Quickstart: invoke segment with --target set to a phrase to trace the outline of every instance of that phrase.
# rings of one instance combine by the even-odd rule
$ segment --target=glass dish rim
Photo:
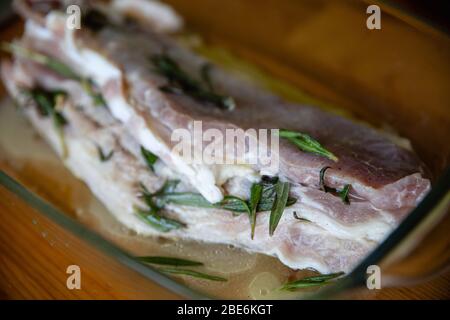
[[[65,214],[59,209],[23,185],[4,171],[0,169],[0,184],[23,200],[46,217],[107,255],[148,279],[185,298],[194,299],[212,299],[217,298],[194,290],[149,266],[140,262],[121,249],[115,244],[104,238],[75,219]],[[383,242],[379,245],[348,274],[331,286],[314,294],[302,295],[296,298],[320,299],[331,298],[336,294],[362,285],[366,279],[366,271],[368,266],[376,264],[389,254],[405,237],[428,216],[450,190],[450,166],[433,186],[429,192],[419,204],[408,215],[397,228],[392,231]]]

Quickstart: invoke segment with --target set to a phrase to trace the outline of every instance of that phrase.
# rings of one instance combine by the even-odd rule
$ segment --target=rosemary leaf
[[[269,232],[270,236],[272,236],[280,220],[286,206],[288,198],[290,188],[290,184],[287,182],[282,182],[278,181],[276,187],[276,197],[270,214],[269,223]]]
[[[224,282],[228,280],[225,278],[195,271],[193,270],[177,268],[160,268],[159,270],[164,273],[179,275],[189,276],[192,277],[202,279],[214,281],[219,281]]]
[[[262,185],[258,183],[254,183],[251,188],[250,198],[249,200],[250,216],[249,216],[251,228],[251,239],[254,239],[255,228],[256,222],[256,217],[258,205],[260,201],[262,193],[263,187]]]
[[[33,99],[36,104],[39,113],[43,116],[47,117],[47,116],[51,117],[57,134],[61,145],[62,157],[66,158],[68,154],[68,150],[64,135],[64,126],[68,123],[67,121],[61,112],[57,110],[57,105],[60,98],[64,98],[68,95],[66,92],[59,90],[55,90],[51,91],[40,88],[34,88],[30,90],[23,90],[23,93],[27,95]]]
[[[107,107],[107,104],[102,94],[98,92],[98,90],[96,87],[94,82],[89,78],[84,79],[80,80],[81,85],[86,93],[90,96],[95,106],[100,106]]]
[[[2,43],[2,49],[16,55],[33,61],[39,64],[43,65],[47,67],[56,73],[64,77],[79,81],[81,80],[77,73],[64,63],[57,59],[49,57],[40,53],[33,51],[29,49],[13,43]]]
[[[337,189],[326,186],[324,179],[325,171],[331,167],[324,167],[320,170],[319,179],[319,189],[325,192],[329,192],[340,197],[345,204],[350,204],[349,195],[349,191],[351,186],[350,184],[346,184],[342,190],[337,190]]]
[[[202,266],[203,264],[204,263],[200,262],[189,260],[171,257],[153,256],[145,256],[141,257],[136,258],[143,262],[151,264],[163,265],[176,266]]]
[[[345,274],[344,272],[339,272],[335,273],[327,274],[322,274],[314,276],[310,276],[302,279],[304,281],[318,282],[331,280],[339,277]]]
[[[136,213],[141,219],[154,228],[162,232],[167,232],[185,227],[183,223],[173,219],[163,217],[160,215],[152,208],[148,210],[144,210],[139,208],[135,208]]]
[[[338,159],[332,152],[324,148],[319,142],[308,135],[303,133],[283,129],[279,129],[279,136],[286,139],[297,146],[300,150],[318,155],[323,156],[327,158],[336,162]]]
[[[294,291],[298,289],[308,288],[311,287],[327,285],[333,283],[329,280],[335,279],[343,275],[343,271],[338,273],[326,274],[315,276],[307,277],[284,284],[280,289],[281,290],[290,291]]]
[[[305,218],[301,217],[300,217],[296,214],[298,213],[294,211],[293,214],[294,218],[297,220],[305,222],[311,222],[311,221]]]
[[[99,156],[101,162],[105,162],[109,160],[110,160],[114,153],[114,150],[110,150],[110,152],[106,154],[104,152],[101,147],[97,145],[97,149]]]
[[[2,43],[2,49],[14,54],[30,60],[34,62],[42,65],[48,68],[57,74],[63,77],[79,82],[87,94],[92,98],[94,105],[103,106],[107,106],[106,102],[101,93],[97,92],[95,85],[92,79],[80,77],[73,69],[63,62],[56,58],[52,57],[33,51],[29,49],[16,44],[10,43]]]
[[[180,182],[179,180],[166,180],[163,186],[157,193],[158,194],[169,193],[173,193]]]
[[[141,146],[140,151],[141,149],[141,153],[147,165],[150,169],[153,173],[154,171],[154,165],[158,158],[157,156],[148,150]]]
[[[330,169],[332,167],[327,166],[325,167],[324,167],[320,170],[319,179],[319,186],[320,190],[324,191],[325,192],[329,192],[333,190],[335,190],[334,189],[327,187],[324,180],[326,170]]]
[[[343,202],[347,204],[350,204],[349,197],[348,197],[350,186],[350,184],[346,184],[342,190],[338,191],[338,193]]]
[[[250,210],[249,206],[246,201],[234,196],[226,195],[223,200],[218,203],[214,204],[214,207],[225,210],[228,210],[237,213],[242,213],[244,212],[250,214]]]
[[[276,191],[275,187],[278,180],[278,177],[263,176],[260,184],[263,186],[260,202],[258,203],[257,212],[267,211],[271,211],[276,197]],[[286,206],[290,206],[296,203],[297,199],[288,196],[288,200]]]
[[[170,203],[180,205],[196,207],[203,208],[214,208],[215,206],[206,200],[201,194],[188,192],[174,192],[170,193],[166,193],[156,194],[153,197],[158,205],[165,205],[166,203]]]
[[[235,108],[235,103],[233,98],[215,93],[212,89],[211,80],[209,76],[208,68],[202,67],[201,74],[203,82],[198,81],[192,78],[188,73],[181,69],[177,62],[175,62],[168,54],[158,54],[152,56],[150,59],[157,73],[167,78],[169,84],[161,87],[161,90],[168,93],[177,93],[181,92],[197,100],[211,103],[222,109],[231,110]]]

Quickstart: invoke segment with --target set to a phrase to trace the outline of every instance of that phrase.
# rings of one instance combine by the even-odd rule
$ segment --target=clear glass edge
[[[57,224],[93,246],[100,251],[115,259],[119,262],[149,279],[179,295],[192,299],[208,299],[212,298],[195,291],[165,275],[159,272],[155,269],[138,261],[114,244],[105,239],[94,231],[91,230],[76,220],[70,217],[36,194],[28,189],[16,180],[0,169],[0,184],[23,200],[46,217]]]
[[[214,299],[215,297],[205,295],[177,282],[171,278],[146,265],[139,262],[117,246],[89,229],[79,222],[73,219],[28,189],[2,170],[0,170],[0,184],[18,196],[39,212],[67,230],[91,244],[97,249],[115,259],[136,272],[179,295],[191,299]],[[329,299],[345,290],[362,286],[366,280],[366,273],[367,267],[378,263],[385,257],[418,225],[431,213],[434,208],[446,195],[450,189],[450,166],[419,204],[389,236],[357,266],[354,270],[332,286],[326,288],[314,294],[300,296],[297,298],[318,299]]]

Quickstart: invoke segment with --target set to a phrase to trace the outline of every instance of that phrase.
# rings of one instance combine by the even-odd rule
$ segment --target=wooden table
[[[9,299],[179,299],[179,296],[154,283],[90,246],[82,240],[48,219],[8,190],[0,185],[0,261],[0,298]],[[388,288],[377,291],[360,290],[347,295],[342,298],[370,299],[450,299],[450,271],[416,286],[396,288]],[[241,47],[242,43],[249,42],[249,46],[259,47],[262,37],[247,38],[244,30],[238,37],[239,43],[228,42],[229,46],[264,66],[270,71],[289,80],[296,85],[305,86],[310,93],[319,92],[330,101],[341,104],[350,109],[356,108],[354,104],[343,101],[341,91],[339,95],[323,89],[319,82],[305,82],[301,75],[295,75],[287,69],[267,62],[268,60]],[[198,21],[193,24],[204,28],[205,24],[211,23],[211,30],[224,33],[219,24],[206,19],[201,10],[193,11],[191,2],[174,0],[168,1],[176,5],[186,17],[188,21]],[[75,263],[83,269],[83,285],[81,290],[68,290],[66,286],[66,267]],[[1,31],[1,40],[10,39],[21,31],[21,22],[16,22]],[[249,11],[248,1],[239,1],[225,10],[220,18],[226,20],[231,13],[232,8],[239,9],[242,14]],[[277,29],[281,30],[284,22],[282,17],[270,20],[274,25],[274,37]],[[255,17],[266,14],[271,6],[262,4],[255,13]],[[214,2],[198,0],[197,5],[207,6],[209,11],[215,6]],[[427,153],[425,144],[420,150],[432,160],[432,153]],[[295,58],[284,48],[286,56],[290,56],[291,67]],[[248,30],[252,30],[255,20],[248,21]],[[394,102],[404,103],[404,97],[397,97]],[[449,115],[444,115],[439,119],[445,124]],[[286,7],[292,6],[292,1],[284,1]],[[375,109],[367,109],[368,115],[372,115]],[[441,129],[436,126],[436,138]],[[376,85],[372,92],[375,97]],[[415,136],[407,130],[403,132]],[[435,144],[440,143],[437,137]],[[412,121],[411,118],[403,121]],[[364,118],[360,111],[359,115]]]

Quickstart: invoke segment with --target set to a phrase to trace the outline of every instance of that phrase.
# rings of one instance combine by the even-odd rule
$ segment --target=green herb
[[[176,188],[180,182],[179,180],[166,180],[163,186],[160,190],[158,190],[157,194],[170,193],[174,192]]]
[[[262,186],[262,192],[260,200],[257,208],[257,212],[267,211],[271,211],[276,197],[276,185],[279,179],[276,177],[263,176],[260,183]],[[286,206],[290,206],[296,203],[297,199],[288,196],[288,200]]]
[[[166,202],[159,201],[155,201],[155,197],[160,195],[167,191],[173,191],[178,183],[175,179],[170,181],[166,181],[164,185],[156,193],[152,194],[147,189],[142,183],[140,184],[141,190],[141,196],[148,207],[148,209],[144,210],[137,208],[135,208],[136,213],[145,221],[150,225],[159,231],[166,232],[184,227],[185,227],[185,224],[173,219],[163,217],[158,213],[162,209]]]
[[[254,183],[251,188],[249,203],[250,213],[249,217],[250,221],[251,229],[251,239],[254,239],[255,228],[256,222],[256,217],[258,205],[261,199],[262,191],[263,191],[263,187],[262,185],[258,183]]]
[[[247,201],[235,196],[227,195],[222,201],[215,203],[211,203],[204,198],[201,194],[189,192],[174,192],[178,181],[174,181],[168,180],[161,189],[152,194],[141,183],[142,197],[149,207],[156,212],[169,203],[179,205],[210,209],[215,208],[230,211],[235,214],[248,213],[252,230],[251,235],[253,240],[256,218],[256,212],[272,210],[271,217],[271,230],[274,231],[280,219],[285,207],[291,205],[297,200],[288,196],[289,192],[289,184],[277,182],[278,178],[270,178],[265,176],[260,183],[252,184],[250,199]]]
[[[135,207],[135,211],[140,218],[148,224],[157,230],[163,232],[167,232],[185,227],[184,224],[176,220],[164,217],[158,214],[156,210],[152,208],[145,210]]]
[[[320,170],[319,177],[319,187],[322,191],[331,193],[337,195],[341,198],[344,203],[349,204],[350,204],[349,195],[349,191],[351,186],[350,184],[346,184],[342,190],[337,190],[337,189],[326,186],[325,181],[325,173],[327,169],[330,169],[330,167],[324,167]]]
[[[214,207],[221,209],[226,210],[232,211],[238,213],[242,213],[244,212],[250,214],[250,211],[249,206],[246,201],[237,197],[228,195],[226,196],[225,196],[223,200],[218,203],[214,204]]]
[[[63,127],[68,123],[67,121],[61,112],[57,110],[58,100],[66,97],[68,95],[64,91],[58,90],[51,91],[40,88],[34,88],[30,90],[24,90],[23,92],[27,95],[33,99],[36,104],[38,110],[41,115],[47,117],[51,117],[56,131],[57,131],[61,143],[63,159],[67,156],[67,146],[65,142],[64,135]]]
[[[101,147],[97,145],[97,149],[101,162],[105,162],[109,160],[110,160],[114,153],[114,150],[110,150],[110,152],[106,154],[103,151]]]
[[[269,232],[270,236],[272,236],[280,220],[285,208],[287,204],[288,197],[290,188],[290,184],[287,182],[282,182],[278,181],[275,188],[276,190],[276,196],[271,212],[269,220]]]
[[[71,68],[61,61],[55,58],[44,55],[13,43],[2,43],[2,49],[14,54],[33,61],[34,62],[45,66],[54,72],[63,77],[79,82],[88,95],[92,98],[95,105],[107,106],[106,102],[101,94],[98,92],[92,79],[84,78],[80,76]]]
[[[140,148],[142,156],[143,156],[146,163],[152,172],[154,172],[154,165],[158,158],[157,156],[148,150],[141,146],[141,148]]]
[[[241,213],[244,212],[250,212],[247,203],[243,200],[234,196],[225,196],[223,200],[217,203],[211,203],[204,198],[201,194],[189,192],[174,192],[175,188],[178,183],[176,180],[168,180],[160,190],[152,194],[148,192],[142,184],[141,187],[143,190],[142,195],[147,203],[147,204],[162,208],[166,203],[203,208],[214,208],[232,211]]]
[[[283,129],[279,129],[279,136],[286,139],[297,146],[300,150],[322,156],[334,161],[338,161],[338,158],[331,152],[323,147],[319,142],[308,135],[303,133]]]
[[[326,166],[321,169],[319,175],[319,186],[320,190],[324,191],[325,192],[329,192],[335,190],[332,188],[327,187],[325,183],[325,178],[324,180],[326,170],[330,169],[332,167]]]
[[[172,193],[167,193],[155,194],[153,197],[158,204],[163,205],[169,203],[180,205],[196,207],[203,208],[215,208],[215,206],[206,200],[201,194],[188,192],[174,192]]]
[[[81,81],[81,77],[69,67],[65,64],[57,59],[48,57],[48,56],[39,53],[28,49],[19,45],[12,43],[2,43],[2,49],[16,55],[33,61],[39,64],[43,65],[47,67],[56,73],[64,77],[72,79],[77,81]]]
[[[183,93],[197,100],[211,103],[223,109],[230,110],[235,109],[235,103],[232,97],[217,94],[213,91],[209,76],[208,69],[202,68],[202,75],[203,83],[194,79],[187,73],[167,54],[158,54],[152,56],[151,59],[157,73],[167,78],[169,84],[161,87],[160,89],[165,92],[172,93]]]
[[[325,285],[332,283],[330,280],[336,279],[344,274],[343,272],[338,272],[340,273],[325,274],[316,276],[307,277],[284,284],[280,289],[281,290],[292,291],[299,289]]]
[[[143,257],[138,257],[137,259],[145,263],[151,264],[172,266],[174,267],[159,268],[158,270],[164,273],[188,276],[196,278],[214,281],[227,281],[227,279],[221,277],[200,272],[188,269],[178,268],[176,267],[183,266],[193,266],[191,267],[199,266],[203,266],[203,263],[196,261],[176,258],[172,257],[152,256],[147,256]]]
[[[151,264],[163,265],[176,266],[201,266],[204,264],[203,263],[195,261],[171,257],[153,256],[145,256],[143,257],[138,257],[137,259],[143,262]]]
[[[350,186],[350,184],[346,184],[342,190],[338,191],[338,193],[343,202],[347,204],[350,204],[349,197],[348,197]]]
[[[139,197],[143,199],[148,206],[148,207],[156,209],[158,209],[152,198],[153,196],[145,186],[143,183],[140,183],[141,192],[139,196]]]
[[[293,215],[296,220],[298,220],[306,222],[311,222],[311,221],[305,218],[301,217],[298,216],[296,210],[295,212],[294,210]]]
[[[81,79],[81,85],[85,91],[91,98],[95,106],[100,106],[107,107],[107,104],[102,94],[98,92],[98,90],[96,87],[95,83],[89,78],[85,79]]]
[[[176,268],[161,268],[160,271],[166,273],[170,274],[183,275],[201,279],[209,280],[214,281],[219,281],[223,282],[227,281],[227,279],[217,276],[207,274],[199,272],[193,270]]]
[[[154,208],[158,210],[168,203],[173,203],[181,205],[185,204],[189,205],[202,207],[203,206],[212,207],[212,205],[203,198],[200,194],[192,193],[187,193],[174,192],[179,182],[178,180],[167,180],[164,184],[159,190],[154,193],[150,193],[146,187],[141,183],[141,196],[150,208]]]

